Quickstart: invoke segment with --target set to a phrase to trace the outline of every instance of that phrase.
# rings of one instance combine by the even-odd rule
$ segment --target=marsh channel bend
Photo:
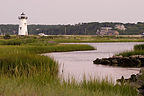
[[[133,50],[134,45],[140,44],[144,44],[144,43],[140,42],[128,42],[124,43],[69,43],[72,44],[87,44],[92,46],[96,48],[98,50],[85,51],[81,51],[65,52],[47,53],[43,55],[50,56],[56,60],[60,65],[60,76],[61,76],[65,79],[71,78],[72,77],[78,81],[81,81],[84,77],[85,75],[86,79],[94,78],[99,79],[101,80],[102,79],[108,78],[106,79],[111,80],[114,82],[122,76],[124,76],[124,78],[129,78],[131,74],[136,74],[138,73],[140,69],[138,68],[130,68],[114,67],[110,66],[98,65],[93,64],[93,61],[97,58],[105,58],[113,56],[115,54],[126,51]]]

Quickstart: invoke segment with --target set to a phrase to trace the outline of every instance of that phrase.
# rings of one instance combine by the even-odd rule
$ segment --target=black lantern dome
[[[25,15],[24,11],[21,15],[21,16],[18,17],[18,19],[27,19],[29,18]]]

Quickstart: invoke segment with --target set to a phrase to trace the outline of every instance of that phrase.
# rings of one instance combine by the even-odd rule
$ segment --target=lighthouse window
[[[20,31],[22,28],[23,27],[20,27]]]

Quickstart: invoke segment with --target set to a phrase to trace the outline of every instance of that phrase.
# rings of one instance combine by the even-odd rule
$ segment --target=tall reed
[[[144,44],[139,44],[141,45],[136,45],[134,46],[134,50],[132,51],[128,51],[117,54],[118,55],[126,56],[139,55],[144,55]]]
[[[23,76],[23,75],[27,77],[36,75],[41,74],[45,74],[47,75],[56,77],[58,73],[58,65],[54,60],[49,57],[42,56],[34,54],[24,50],[20,50],[19,47],[9,47],[8,49],[4,49],[8,47],[7,46],[4,48],[0,48],[0,53],[1,51],[0,58],[0,74],[1,72],[0,76],[7,76],[9,77],[14,76],[16,77]]]

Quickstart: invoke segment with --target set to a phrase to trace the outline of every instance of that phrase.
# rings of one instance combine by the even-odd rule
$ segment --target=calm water
[[[131,74],[136,74],[139,72],[139,68],[130,68],[112,67],[108,66],[98,65],[93,64],[93,61],[97,58],[101,58],[110,57],[117,53],[130,50],[133,50],[133,46],[137,44],[143,44],[140,42],[132,42],[127,43],[81,43],[84,44],[88,44],[96,48],[97,48],[97,50],[89,51],[82,51],[68,52],[52,53],[44,54],[53,57],[55,60],[59,62],[60,66],[60,76],[63,76],[66,80],[68,77],[72,77],[79,81],[80,80],[82,80],[84,76],[84,74],[87,79],[92,78],[97,78],[102,79],[106,78],[110,79],[115,82],[117,78],[118,79],[122,77],[120,76],[124,76],[125,78],[129,78]],[[62,71],[63,68],[63,73]]]

